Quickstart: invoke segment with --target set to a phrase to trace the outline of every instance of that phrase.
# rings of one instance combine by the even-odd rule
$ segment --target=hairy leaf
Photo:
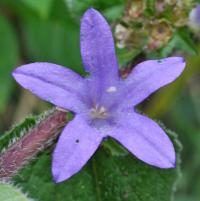
[[[18,189],[10,184],[4,183],[0,183],[0,200],[3,201],[30,201],[32,200],[28,199],[26,195],[24,194]]]
[[[31,116],[27,117],[18,124],[14,126],[13,127],[12,129],[4,133],[0,138],[0,153],[5,151],[8,147],[15,143],[15,142],[26,134],[27,134],[29,130],[30,130],[38,123],[46,117],[52,111],[50,110],[49,112],[45,112],[40,115],[36,116]]]
[[[161,201],[167,201],[171,200],[177,178],[179,174],[179,159],[180,145],[175,134],[171,131],[167,131],[175,144],[177,155],[177,165],[176,169],[159,169],[147,165],[135,158],[131,155],[118,144],[116,144],[113,140],[109,139],[105,141],[88,163],[80,172],[70,179],[60,184],[54,184],[51,175],[51,156],[53,149],[52,149],[40,154],[36,160],[21,170],[19,174],[15,178],[15,183],[23,188],[23,190],[29,192],[30,196],[40,201],[53,201],[57,200],[62,201],[68,200],[69,201],[83,200],[90,201],[108,201],[112,200],[119,201]]]

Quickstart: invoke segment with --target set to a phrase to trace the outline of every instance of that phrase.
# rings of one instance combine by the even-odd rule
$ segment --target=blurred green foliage
[[[124,7],[124,0],[110,0],[108,1],[104,0],[98,1],[100,0],[84,0],[86,1],[78,0],[64,0],[68,8],[70,15],[79,20],[80,18],[83,14],[88,8],[93,7],[99,10],[100,9],[108,19],[109,20],[113,20],[118,19],[122,16]]]
[[[27,111],[37,113],[43,111],[46,107],[42,101],[35,101],[32,95],[28,94],[27,104],[21,103],[25,91],[14,85],[10,73],[17,65],[38,61],[46,61],[60,64],[72,68],[79,73],[84,74],[81,62],[79,46],[79,19],[88,7],[93,7],[101,11],[108,19],[116,39],[116,25],[122,22],[127,15],[130,2],[137,7],[136,1],[112,0],[40,0],[0,0],[0,7],[0,122],[0,129],[2,133],[12,125],[20,104],[24,105],[25,111],[20,113],[22,119]],[[198,33],[193,33],[188,24],[188,15],[190,10],[200,0],[178,0],[174,3],[184,2],[188,14],[183,16],[187,23],[181,26],[173,25],[174,22],[183,18],[182,14],[174,15],[169,5],[161,16],[156,9],[157,3],[175,2],[171,0],[145,0],[138,2],[146,3],[141,23],[136,23],[136,19],[131,19],[131,24],[125,27],[127,32],[130,28],[137,31],[139,35],[130,35],[130,45],[135,41],[134,46],[122,48],[116,48],[121,68],[126,68],[146,59],[164,57],[174,55],[180,55],[185,57],[187,61],[187,67],[183,75],[174,83],[162,89],[147,100],[140,107],[146,114],[162,120],[172,129],[178,133],[184,148],[182,155],[182,178],[179,183],[177,192],[174,201],[196,201],[200,200],[200,127],[200,37]],[[144,165],[127,155],[118,146],[113,149],[113,145],[105,143],[85,169],[68,182],[55,186],[50,179],[50,151],[47,151],[39,156],[39,160],[33,162],[23,170],[16,179],[16,183],[20,183],[25,191],[29,191],[32,196],[38,198],[42,197],[42,201],[50,200],[53,193],[55,200],[61,201],[63,197],[69,196],[68,200],[78,200],[80,196],[86,200],[89,195],[91,200],[95,200],[96,184],[95,177],[90,172],[96,162],[97,173],[102,184],[98,184],[101,191],[107,192],[106,196],[100,192],[103,200],[113,200],[113,195],[118,195],[118,200],[129,200],[130,196],[135,200],[151,200],[151,197],[140,198],[140,186],[146,187],[146,191],[158,196],[152,201],[161,200],[170,200],[167,196],[159,197],[166,190],[169,196],[170,189],[162,184],[166,174],[169,178],[170,182],[174,182],[170,172],[165,174],[161,171],[157,175],[153,169],[149,176],[144,170],[151,168]],[[158,16],[161,21],[167,21],[173,28],[173,33],[163,46],[149,51],[147,47],[148,43],[149,28],[142,34],[144,20],[156,20]],[[30,106],[28,99],[34,102]],[[112,153],[107,151],[112,146]],[[126,160],[131,160],[127,165]],[[48,190],[49,195],[44,193]],[[124,171],[124,166],[128,173]],[[130,191],[134,188],[135,192]],[[112,171],[116,169],[117,173]],[[115,181],[117,185],[113,186]],[[107,162],[101,163],[102,160]],[[141,174],[139,178],[137,174]],[[159,187],[155,186],[159,183]]]
[[[41,0],[43,1],[39,0],[22,0],[22,3],[26,4],[26,5],[39,14],[41,18],[47,18],[49,14],[53,1],[54,0]]]
[[[14,66],[16,66],[18,61],[19,56],[18,45],[16,34],[12,26],[9,22],[4,16],[0,14],[0,64],[0,90],[1,94],[0,103],[0,113],[5,112],[5,106],[6,106],[9,99],[10,93],[11,95],[12,85],[11,72]]]

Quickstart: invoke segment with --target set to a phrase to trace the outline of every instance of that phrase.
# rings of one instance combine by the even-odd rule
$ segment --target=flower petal
[[[151,94],[160,88],[170,83],[176,79],[182,72],[183,71],[185,66],[185,62],[183,58],[179,57],[170,57],[165,59],[157,60],[151,60],[143,62],[137,65],[125,81],[126,86],[127,90],[127,94],[124,99],[125,99],[127,106],[134,105],[135,105],[141,102]]]
[[[86,163],[91,157],[94,153],[100,144],[102,140],[101,134],[97,133],[95,129],[93,129],[80,117],[76,116],[74,120],[73,120],[66,126],[61,135],[58,142],[54,152],[53,157],[52,171],[55,182],[61,182],[69,178],[79,171]]]
[[[84,109],[86,107],[83,103],[83,96],[82,94],[84,90],[84,82],[83,78],[69,69],[60,66],[55,64],[41,62],[39,63],[35,63],[24,65],[15,69],[12,74],[16,81],[25,88],[29,90],[34,94],[47,101],[51,102],[51,103],[60,107],[66,109],[76,112]]]
[[[134,155],[139,159],[151,165],[156,166],[162,168],[171,168],[175,167],[175,153],[173,145],[169,138],[161,128],[155,122],[148,118],[144,116],[131,111],[131,112],[126,113],[117,121],[120,121],[120,125],[116,126],[116,127],[109,135],[121,143],[125,147]]]
[[[97,11],[91,8],[87,10],[83,17],[81,21],[81,39],[80,37],[81,45],[81,53],[83,62],[85,69],[93,75],[97,76],[97,78],[101,79],[101,83],[106,84],[107,87],[110,84],[112,84],[112,80],[118,79],[118,66],[115,51],[114,43],[111,30],[108,24],[102,15]]]

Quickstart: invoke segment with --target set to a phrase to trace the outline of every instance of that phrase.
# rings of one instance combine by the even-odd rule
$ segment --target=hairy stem
[[[54,110],[53,112],[49,114],[46,118],[39,123],[25,135],[14,144],[8,148],[5,152],[0,155],[0,178],[4,180],[10,180],[13,175],[15,175],[18,170],[24,165],[38,154],[38,152],[42,150],[52,143],[52,141],[56,138],[67,121],[67,117],[66,112],[58,110]]]

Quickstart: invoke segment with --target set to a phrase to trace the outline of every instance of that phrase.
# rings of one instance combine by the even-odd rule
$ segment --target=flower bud
[[[126,17],[129,19],[136,19],[140,18],[143,14],[145,5],[143,1],[139,0],[134,0],[136,1],[129,1],[126,7]]]
[[[167,43],[171,37],[173,33],[172,26],[171,28],[170,24],[165,21],[159,21],[154,23],[149,26],[150,34],[150,36],[148,46],[149,49],[152,50],[156,49],[161,47]]]

